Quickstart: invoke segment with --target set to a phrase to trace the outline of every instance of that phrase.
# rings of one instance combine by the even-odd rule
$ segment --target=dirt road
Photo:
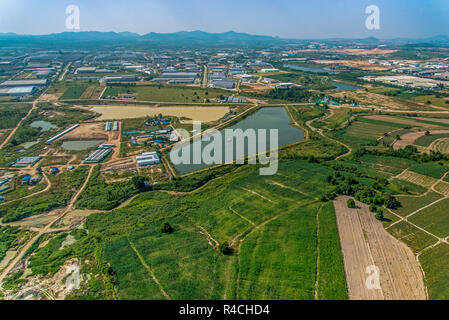
[[[411,249],[388,233],[383,227],[382,223],[376,220],[374,214],[370,212],[368,206],[356,201],[358,208],[350,210],[347,206],[348,197],[339,197],[334,203],[343,255],[349,296],[351,300],[425,300],[427,296],[421,269]],[[369,276],[373,274],[373,269],[366,269],[376,265],[379,269],[380,288],[368,289],[366,284],[371,282]]]
[[[37,107],[38,100],[34,102],[33,103],[32,107],[29,111],[19,122],[16,126],[10,133],[6,139],[0,144],[0,150],[7,144],[14,135],[22,123],[32,112],[32,111],[36,109]]]
[[[19,261],[24,257],[26,253],[39,238],[44,234],[49,232],[53,232],[53,230],[50,230],[52,226],[59,222],[63,217],[74,209],[74,205],[76,202],[79,196],[86,186],[90,178],[94,168],[94,166],[91,166],[87,177],[85,181],[81,187],[77,192],[72,198],[65,210],[57,217],[46,226],[40,230],[40,232],[21,248],[19,253],[16,256],[9,264],[0,275],[0,284]]]

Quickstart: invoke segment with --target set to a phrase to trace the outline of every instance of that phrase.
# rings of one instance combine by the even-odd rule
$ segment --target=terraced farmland
[[[410,171],[407,170],[396,177],[399,179],[404,180],[420,186],[426,187],[430,187],[438,181],[437,179],[417,173]]]
[[[440,182],[434,187],[436,191],[445,195],[445,196],[449,196],[449,183],[448,183],[441,181],[443,182]]]
[[[433,142],[430,147],[431,150],[440,152],[444,154],[448,154],[449,152],[449,138],[442,138]]]

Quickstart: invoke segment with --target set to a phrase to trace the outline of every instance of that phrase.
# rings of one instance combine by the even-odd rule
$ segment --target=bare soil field
[[[265,84],[255,83],[244,83],[246,84],[242,84],[241,87],[242,91],[245,92],[258,93],[263,94],[272,89],[273,88]]]
[[[393,145],[394,150],[402,149],[409,145],[413,145],[417,139],[421,138],[425,135],[425,131],[419,131],[415,132],[410,132],[405,134],[401,136],[401,139],[396,141]],[[429,131],[431,135],[445,134],[449,133],[449,130],[433,130]]]
[[[376,220],[374,214],[370,212],[368,206],[356,201],[357,209],[348,209],[347,204],[348,197],[339,197],[334,203],[337,219],[348,287],[349,299],[354,300],[423,300],[427,298],[421,269],[411,249],[388,233],[380,221]],[[366,273],[367,267],[375,265],[379,268],[380,289],[368,289],[366,283],[370,273]]]
[[[320,49],[308,49],[298,50],[298,52],[329,52],[342,53],[354,55],[383,55],[392,53],[397,52],[397,50],[393,50],[385,49],[373,48],[375,49]]]
[[[436,122],[442,123],[449,124],[449,119],[447,118],[436,118],[420,117],[413,117],[413,119],[417,119],[422,120]]]
[[[105,130],[105,123],[82,123],[79,127],[63,136],[60,140],[62,141],[93,140],[108,140],[108,134]]]
[[[224,106],[222,107],[202,107],[198,106],[174,107],[157,107],[159,108],[142,106],[91,106],[91,110],[101,114],[98,120],[105,120],[142,118],[148,116],[154,116],[160,114],[168,116],[184,117],[193,120],[205,122],[214,122],[225,116],[229,111],[229,107]]]

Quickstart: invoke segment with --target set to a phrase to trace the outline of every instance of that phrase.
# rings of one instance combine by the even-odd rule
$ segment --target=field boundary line
[[[254,222],[247,218],[243,216],[236,211],[230,206],[228,208],[235,214],[249,223],[255,227],[257,225]]]
[[[243,187],[239,187],[243,190],[248,192],[252,194],[260,197],[265,200],[270,202],[272,203],[274,202],[270,199],[252,190],[247,189]]]
[[[138,257],[141,263],[144,267],[149,273],[153,280],[157,285],[159,288],[161,292],[167,300],[172,300],[162,287],[151,268],[150,268],[144,260],[143,258],[136,248],[133,242],[128,238],[128,242],[130,245],[130,246]]]

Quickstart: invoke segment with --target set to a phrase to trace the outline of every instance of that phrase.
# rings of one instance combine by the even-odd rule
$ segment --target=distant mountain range
[[[114,32],[82,31],[84,32],[67,32],[44,35],[20,35],[12,33],[0,33],[0,44],[9,45],[30,44],[79,45],[92,43],[111,44],[125,44],[171,46],[237,46],[272,45],[285,43],[289,41],[278,37],[253,35],[231,31],[222,33],[211,33],[200,31],[182,31],[174,33],[149,33],[144,35],[128,32],[122,32],[118,33]]]
[[[119,32],[80,31],[82,32],[67,32],[44,35],[20,35],[12,33],[0,33],[0,46],[34,45],[57,46],[78,46],[101,45],[141,45],[164,46],[206,46],[210,47],[239,46],[245,47],[250,46],[260,46],[279,45],[304,41],[314,41],[314,39],[285,39],[278,37],[255,35],[230,31],[222,33],[210,33],[202,31],[182,31],[174,33],[149,33],[144,35],[128,32]],[[445,35],[440,35],[435,37],[422,39],[408,39],[402,38],[387,40],[382,40],[372,37],[361,39],[347,39],[343,38],[325,39],[318,39],[315,41],[349,42],[370,43],[374,44],[382,42],[396,42],[404,44],[420,44],[435,45],[449,44],[449,37]]]

